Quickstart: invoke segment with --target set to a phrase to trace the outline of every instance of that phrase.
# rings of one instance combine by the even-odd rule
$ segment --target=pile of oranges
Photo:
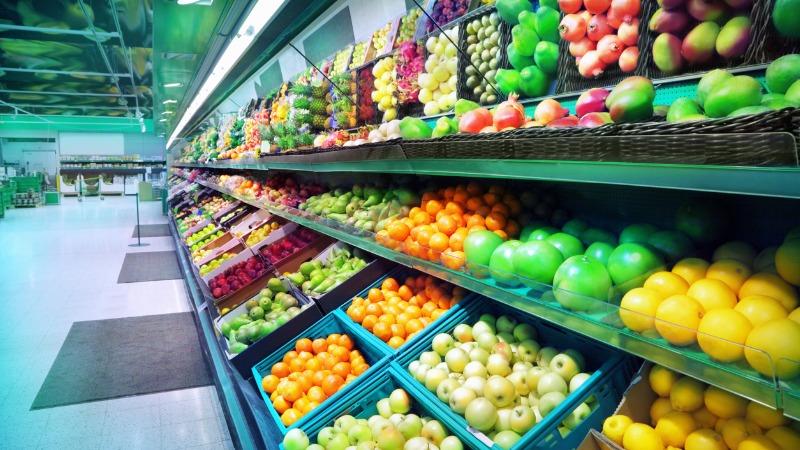
[[[272,366],[271,373],[262,379],[262,389],[269,395],[274,408],[281,416],[282,423],[287,427],[315,408],[345,385],[367,370],[369,365],[359,350],[355,349],[353,340],[348,334],[332,334],[324,338],[311,339],[303,338],[296,341],[294,350],[287,352],[281,361]]]
[[[383,281],[380,288],[371,288],[366,298],[355,297],[346,312],[349,317],[396,350],[464,297],[464,289],[422,274],[417,277],[408,276],[401,286],[395,278],[389,277]]]
[[[490,230],[505,239],[518,236],[520,231],[520,224],[514,219],[520,214],[522,206],[518,198],[501,186],[493,185],[487,189],[473,181],[466,185],[462,184],[424,193],[422,197],[420,206],[412,208],[407,217],[395,220],[387,224],[385,229],[377,233],[376,240],[382,245],[399,250],[409,255],[441,263],[452,269],[459,269],[464,265],[463,241],[470,232],[477,230]]]

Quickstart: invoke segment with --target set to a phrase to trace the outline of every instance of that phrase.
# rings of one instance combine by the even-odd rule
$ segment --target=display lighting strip
[[[192,102],[182,116],[172,133],[167,143],[167,149],[172,145],[191,119],[234,66],[264,28],[288,0],[259,0],[249,12],[247,17],[240,27],[236,35],[229,43],[210,74],[206,79]]]

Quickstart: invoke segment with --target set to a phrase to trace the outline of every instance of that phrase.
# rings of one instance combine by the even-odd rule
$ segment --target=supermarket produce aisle
[[[0,344],[0,366],[3,382],[0,386],[0,449],[98,449],[131,448],[164,449],[201,448],[216,449],[233,448],[214,386],[207,386],[30,410],[74,322],[180,313],[190,310],[182,279],[118,284],[117,279],[126,253],[175,250],[171,237],[142,238],[148,247],[129,247],[136,220],[134,198],[107,197],[104,201],[92,197],[82,202],[65,198],[60,206],[10,210],[0,225],[0,297],[3,301],[6,332]],[[141,220],[143,224],[165,223],[160,202],[141,203]]]

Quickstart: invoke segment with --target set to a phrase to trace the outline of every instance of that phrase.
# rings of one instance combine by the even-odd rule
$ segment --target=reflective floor
[[[88,197],[82,203],[73,198],[62,199],[62,205],[7,210],[5,218],[0,219],[0,301],[4,318],[3,337],[0,341],[0,449],[220,449],[233,448],[216,392],[211,386],[30,411],[30,407],[52,364],[73,322],[189,311],[189,306],[182,280],[116,284],[120,268],[126,252],[170,250],[175,248],[170,237],[141,238],[147,247],[128,247],[137,240],[130,238],[136,223],[135,197],[107,197],[103,200]],[[165,223],[160,201],[140,204],[141,223]]]

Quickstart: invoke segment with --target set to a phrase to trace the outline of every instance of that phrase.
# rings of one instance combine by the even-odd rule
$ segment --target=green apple
[[[554,293],[555,297],[559,304],[568,309],[578,311],[587,311],[592,309],[598,301],[607,301],[611,287],[611,277],[605,267],[599,261],[584,255],[576,255],[565,260],[558,269],[553,279]],[[637,245],[635,244],[622,244],[626,245]]]
[[[497,318],[496,325],[498,332],[502,332],[511,333],[514,329],[518,323],[517,319],[511,316],[506,315],[502,315]]]
[[[622,230],[619,237],[619,241],[621,244],[626,243],[634,243],[645,244],[653,233],[656,233],[658,230],[655,226],[644,223],[630,224]]]
[[[511,423],[511,430],[521,435],[523,435],[535,425],[536,421],[533,411],[529,406],[517,406],[512,410]]]
[[[552,392],[558,392],[564,394],[568,393],[568,386],[565,380],[558,374],[554,372],[548,372],[540,376],[537,386],[537,391],[540,396]]]
[[[546,238],[545,241],[551,244],[559,250],[562,253],[564,260],[572,256],[579,255],[584,252],[584,247],[580,240],[574,236],[563,232],[559,233],[556,233]]]
[[[350,429],[358,422],[352,415],[345,415],[336,419],[334,423],[334,428],[338,431],[345,433],[348,433]]]
[[[512,258],[515,273],[519,276],[520,281],[524,284],[531,287],[536,287],[537,283],[550,284],[558,268],[562,263],[564,259],[563,254],[552,244],[544,240],[532,240],[515,248]]]
[[[517,397],[522,396],[527,396],[530,390],[527,385],[526,378],[526,371],[527,369],[523,367],[522,369],[510,372],[511,373],[505,377],[509,381],[514,385],[516,394]]]
[[[325,447],[330,442],[337,432],[333,427],[323,427],[319,432],[317,436],[317,443]]]
[[[571,219],[565,223],[562,227],[562,231],[571,235],[576,236],[580,236],[589,226],[583,221],[579,219]]]
[[[355,445],[372,440],[372,434],[369,427],[363,424],[354,424],[347,433],[350,444]]]
[[[556,356],[559,352],[553,347],[542,347],[537,355],[536,362],[538,366],[544,367],[549,369],[549,365],[554,356]]]
[[[483,396],[483,393],[485,388],[486,378],[482,376],[469,376],[464,382],[461,387],[467,388],[473,391],[477,395]]]
[[[546,226],[542,227],[533,230],[528,236],[527,242],[533,241],[537,241],[544,240],[551,235],[560,232],[557,228]]]
[[[406,440],[397,428],[393,426],[389,426],[382,430],[375,439],[380,449],[385,450],[402,450],[405,444]]]
[[[513,431],[509,430],[505,430],[498,433],[494,436],[493,441],[502,449],[507,450],[513,447],[521,438],[521,436]]]
[[[526,371],[525,375],[526,383],[528,386],[529,392],[537,393],[539,379],[540,379],[542,375],[548,372],[548,368],[538,366],[534,366]]]
[[[476,346],[476,347],[471,349],[468,355],[469,355],[470,361],[476,361],[481,363],[485,365],[488,361],[489,353],[488,351]]]
[[[406,414],[401,423],[400,423],[397,428],[406,439],[410,439],[414,437],[419,436],[421,432],[423,427],[423,423],[420,417],[415,414]]]
[[[675,262],[683,258],[688,256],[693,252],[694,248],[693,244],[689,237],[680,231],[670,230],[664,230],[652,234],[648,239],[647,244],[660,252],[670,261]]]
[[[463,445],[461,441],[457,437],[453,436],[449,436],[442,440],[439,446],[440,450],[463,450]]]
[[[630,288],[640,286],[639,279],[642,283],[646,275],[658,270],[663,270],[664,266],[664,261],[654,252],[647,247],[634,243],[625,243],[616,247],[609,257],[608,264],[608,273],[615,285],[623,285],[627,283],[635,283],[638,285]]]
[[[411,402],[410,398],[405,390],[401,389],[395,389],[390,395],[389,402],[392,413],[399,413],[404,414],[409,411],[411,406]]]
[[[439,384],[443,381],[448,378],[448,374],[446,370],[439,368],[431,368],[425,376],[425,386],[430,392],[435,392]]]
[[[489,375],[498,375],[502,377],[506,376],[511,373],[509,361],[505,356],[498,354],[490,354],[486,366],[487,371]]]
[[[421,354],[419,358],[419,362],[427,365],[433,367],[440,363],[442,360],[440,355],[435,351],[426,351]]]
[[[452,395],[454,391],[460,387],[459,381],[453,378],[449,378],[444,380],[437,386],[436,393],[437,397],[443,402],[447,403]]]
[[[452,393],[448,401],[450,408],[458,414],[464,414],[469,403],[477,397],[477,393],[470,388],[465,386],[458,386]],[[470,377],[474,379],[478,377]]]
[[[325,447],[326,450],[344,450],[350,445],[348,437],[346,433],[341,432],[337,432],[330,440]]]
[[[595,242],[588,246],[584,253],[585,255],[595,259],[604,265],[606,265],[609,257],[615,247],[605,242]]]
[[[466,378],[476,377],[480,377],[485,378],[488,374],[486,367],[481,362],[477,361],[471,361],[466,365],[464,369],[463,374]]]
[[[550,365],[550,370],[558,374],[563,380],[568,381],[580,372],[580,368],[577,362],[571,356],[561,353],[552,358]]]
[[[453,348],[455,344],[453,338],[449,334],[445,333],[441,333],[436,335],[432,341],[432,346],[433,350],[441,356],[445,356],[448,351]]]
[[[470,360],[468,353],[460,348],[452,348],[446,353],[445,357],[445,361],[447,365],[450,372],[457,372],[461,373],[466,365]]]
[[[491,257],[496,248],[503,244],[503,239],[498,235],[488,230],[478,230],[470,233],[464,241],[463,246],[466,259],[467,267],[473,275],[480,278],[484,278],[488,276],[487,266],[489,265]]]
[[[519,361],[531,363],[535,362],[539,352],[540,348],[539,344],[532,339],[528,339],[523,341],[518,344],[517,349],[516,356]]]
[[[587,245],[597,242],[604,242],[614,246],[617,245],[617,240],[616,236],[608,231],[602,229],[596,228],[588,228],[579,236],[583,243]]]
[[[527,340],[535,340],[537,337],[537,333],[535,328],[529,324],[525,323],[520,323],[513,329],[513,334],[517,341],[521,342]]]
[[[471,342],[474,340],[473,335],[473,331],[471,326],[467,324],[458,324],[454,329],[452,334],[458,341],[462,343]]]
[[[470,426],[480,431],[486,432],[490,431],[497,421],[497,409],[491,401],[484,397],[478,397],[469,403],[465,411],[465,417]]]
[[[517,287],[520,283],[515,274],[514,266],[512,261],[512,257],[516,248],[523,244],[517,240],[509,240],[499,245],[493,252],[488,265],[490,274],[495,281],[510,287]]]
[[[497,420],[493,428],[493,430],[497,432],[511,429],[511,417],[513,410],[509,407],[507,408],[501,408],[497,410]]]
[[[565,394],[561,392],[557,391],[553,391],[541,395],[539,400],[538,407],[540,413],[543,417],[548,415],[551,412],[561,403],[566,399]]]
[[[492,376],[487,381],[484,390],[484,397],[491,401],[493,405],[499,408],[506,407],[513,404],[515,397],[515,387],[513,383],[502,376]]]
[[[582,403],[577,406],[563,422],[564,426],[565,426],[571,430],[574,429],[582,423],[591,413],[591,409],[586,403]]]
[[[295,428],[296,429],[289,430],[283,440],[283,444],[286,450],[305,450],[310,444],[309,438],[302,430]]]
[[[377,402],[376,406],[377,410],[381,417],[388,419],[391,416],[392,412],[390,404],[390,400],[387,398],[383,398]]]
[[[428,420],[423,426],[421,431],[420,436],[438,445],[447,435],[447,432],[443,425],[437,420]]]

